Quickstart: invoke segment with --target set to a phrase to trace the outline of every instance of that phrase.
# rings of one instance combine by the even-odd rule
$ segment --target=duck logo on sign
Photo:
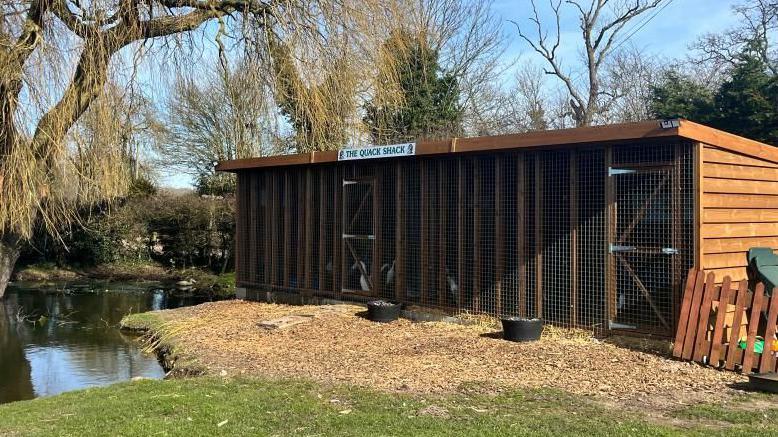
[[[411,156],[415,155],[416,143],[405,143],[399,144],[358,148],[342,149],[338,152],[338,161],[369,159],[384,158],[406,156]]]

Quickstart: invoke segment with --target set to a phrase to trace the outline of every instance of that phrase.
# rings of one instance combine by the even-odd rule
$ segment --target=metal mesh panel
[[[582,152],[576,155],[577,166],[578,192],[577,242],[578,280],[577,322],[584,326],[601,327],[605,317],[605,297],[607,244],[607,206],[605,193],[607,173],[604,150],[599,149]]]
[[[571,267],[570,245],[571,241],[570,204],[569,155],[568,151],[554,151],[541,154],[542,207],[541,237],[542,271],[543,320],[563,325],[569,324],[570,319],[569,314],[571,303],[570,295],[571,285],[570,277]]]
[[[676,289],[693,256],[693,157],[690,145],[660,142],[646,145],[507,152],[452,156],[405,158],[275,168],[242,173],[239,177],[237,226],[238,282],[256,287],[356,299],[381,297],[452,312],[464,311],[502,316],[542,317],[548,322],[564,326],[619,327],[660,332],[672,323],[678,296]]]

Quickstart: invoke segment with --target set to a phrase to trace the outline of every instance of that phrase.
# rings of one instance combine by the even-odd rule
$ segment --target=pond
[[[204,299],[172,297],[155,283],[96,283],[69,285],[55,284],[17,283],[10,286],[4,299],[0,301],[0,404],[15,401],[56,394],[66,391],[88,387],[105,385],[138,377],[163,378],[164,372],[155,355],[144,352],[134,337],[123,334],[118,328],[121,318],[128,313],[174,308],[201,303]]]

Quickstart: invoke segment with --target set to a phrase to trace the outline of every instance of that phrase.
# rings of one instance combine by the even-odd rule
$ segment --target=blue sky
[[[657,15],[649,21],[638,31],[634,33],[627,43],[647,54],[670,59],[683,57],[688,52],[688,47],[698,36],[710,32],[719,32],[737,24],[737,18],[732,14],[731,7],[742,1],[738,0],[666,0],[670,3]],[[509,37],[509,44],[505,56],[509,60],[517,59],[521,62],[531,61],[543,66],[541,58],[523,41],[518,37],[515,27],[510,21],[519,22],[528,32],[533,31],[532,24],[527,19],[532,13],[530,0],[495,0],[494,9],[505,21],[505,29]],[[561,29],[562,34],[561,45],[558,52],[561,59],[571,59],[563,65],[572,65],[580,56],[580,33],[577,20],[572,9],[563,7]],[[177,187],[187,187],[192,185],[189,176],[167,173],[162,169],[162,185]],[[550,21],[551,15],[547,0],[537,0],[541,13],[541,20]],[[628,24],[622,35],[632,34],[635,24]],[[645,15],[638,19],[637,23],[642,26]]]

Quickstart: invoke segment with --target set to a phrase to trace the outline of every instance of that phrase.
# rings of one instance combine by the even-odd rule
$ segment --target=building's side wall
[[[770,247],[778,250],[778,164],[707,145],[702,145],[701,153],[702,161],[701,225],[700,234],[702,250],[700,263],[702,268],[715,273],[719,282],[727,275],[734,281],[747,279],[746,264],[746,251],[752,247]]]
[[[654,317],[641,288],[649,287],[653,302],[669,321],[675,299],[672,285],[679,281],[693,244],[673,243],[683,261],[670,268],[669,256],[661,257],[661,266],[647,259],[632,265],[641,283],[609,261],[609,212],[608,203],[614,201],[608,190],[624,198],[621,211],[631,204],[635,216],[623,216],[619,235],[630,234],[640,243],[653,244],[652,225],[666,231],[673,222],[679,239],[692,233],[692,220],[680,212],[692,209],[682,197],[647,200],[654,189],[647,181],[614,187],[608,166],[642,168],[670,161],[679,174],[685,169],[689,143],[665,141],[608,147],[602,146],[360,161],[268,168],[238,172],[237,252],[237,286],[248,291],[248,298],[264,298],[266,292],[283,292],[314,298],[366,300],[372,298],[360,293],[360,269],[355,266],[352,252],[359,252],[375,285],[373,296],[454,312],[484,313],[499,316],[539,317],[562,326],[606,327],[610,316],[634,325]],[[661,193],[692,193],[678,175]],[[355,181],[372,181],[375,190],[365,204]],[[345,245],[344,235],[376,235],[367,241],[352,239]]]

